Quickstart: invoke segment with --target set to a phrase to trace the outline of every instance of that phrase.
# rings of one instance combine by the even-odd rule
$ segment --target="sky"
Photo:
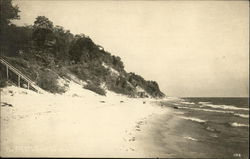
[[[105,50],[121,58],[124,63],[126,71],[142,75],[147,80],[153,80],[157,81],[162,91],[169,96],[186,97],[249,97],[249,1],[131,1],[120,1],[108,0],[104,1],[58,0],[45,0],[41,1],[29,0],[15,0],[13,3],[18,5],[20,10],[20,20],[13,22],[18,25],[31,25],[37,16],[42,15],[47,17],[56,25],[62,26],[75,34],[83,33],[88,36],[97,44],[103,46]]]

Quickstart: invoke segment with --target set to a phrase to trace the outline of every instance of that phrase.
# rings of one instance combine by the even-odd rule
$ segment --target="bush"
[[[148,93],[152,96],[155,97],[160,97],[161,98],[165,96],[160,90],[158,85],[157,82],[153,81],[147,81],[145,85],[146,85],[145,89],[147,92]]]
[[[135,92],[133,88],[133,87],[130,86],[127,81],[125,77],[119,76],[120,77],[113,79],[115,78],[110,77],[107,83],[106,83],[108,87],[108,89],[116,93],[127,95],[131,95],[130,96],[134,94],[135,94]]]
[[[106,95],[106,91],[98,86],[94,84],[90,83],[88,83],[88,84],[84,86],[84,88],[92,91],[100,95],[106,96],[104,95]]]
[[[69,77],[70,72],[66,67],[62,66],[63,67],[58,67],[56,70],[56,71],[60,77],[65,77],[69,79],[70,79],[70,75]]]
[[[57,74],[51,71],[47,70],[43,71],[40,71],[38,81],[38,85],[45,90],[50,92],[53,93],[61,93],[65,92],[64,88],[63,88],[59,86],[58,85],[57,78]]]

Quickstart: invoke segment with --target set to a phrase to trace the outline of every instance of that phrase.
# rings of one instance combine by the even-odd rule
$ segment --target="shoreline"
[[[231,122],[243,122],[244,119],[246,123],[246,118],[236,117],[231,114],[231,121],[227,120],[230,114],[218,114],[218,112],[208,112],[210,113],[204,112],[199,113],[200,116],[195,116],[197,112],[193,111],[190,107],[190,111],[183,109],[175,109],[176,104],[180,103],[180,104],[185,103],[180,101],[170,101],[165,103],[165,107],[169,106],[172,112],[171,114],[163,114],[155,116],[153,120],[150,121],[141,138],[141,143],[144,147],[146,157],[155,158],[178,158],[183,157],[218,158],[224,157],[231,158],[235,158],[235,155],[238,154],[243,158],[247,158],[249,153],[249,147],[246,146],[250,143],[243,139],[247,139],[248,136],[246,131],[250,129],[244,125],[231,126],[226,124]],[[216,114],[216,116],[220,115],[220,118],[218,119],[213,118]],[[186,101],[185,104],[188,105],[190,104]],[[229,143],[233,146],[228,147]],[[200,106],[196,104],[196,108]]]
[[[225,138],[220,138],[221,134],[216,125],[208,125],[194,117],[185,117],[185,113],[186,109],[175,109],[176,103],[184,103],[177,98],[172,98],[160,100],[154,99],[142,99],[128,98],[124,96],[109,92],[107,97],[97,95],[92,92],[84,89],[82,93],[75,91],[76,89],[71,90],[62,95],[46,94],[40,94],[24,89],[12,86],[3,89],[1,101],[1,130],[0,153],[2,157],[126,157],[162,158],[191,157],[221,157],[225,156],[232,157],[226,152],[239,153],[246,157],[245,152],[235,147],[235,149],[226,148],[223,144]],[[226,128],[241,131],[233,127],[226,127]],[[222,141],[221,145],[216,139]],[[218,143],[216,148],[213,143]],[[223,152],[217,150],[219,147]],[[207,142],[208,138],[212,142]]]
[[[69,91],[63,95],[43,94],[42,95],[28,90],[12,86],[3,89],[2,94],[1,102],[9,104],[9,106],[1,106],[1,157],[40,157],[44,156],[49,157],[143,157],[145,155],[137,139],[139,135],[145,133],[144,128],[147,123],[153,120],[152,116],[168,113],[168,109],[163,108],[152,102],[155,99],[133,99],[129,98],[109,92],[108,97],[99,96],[85,89],[82,94]]]
[[[144,156],[143,157],[157,158],[161,158],[161,157],[165,158],[167,157],[171,158],[176,156],[170,152],[174,152],[174,148],[170,148],[175,145],[171,145],[171,140],[170,136],[166,138],[166,134],[171,133],[171,132],[179,122],[180,120],[171,108],[163,107],[164,108],[161,108],[166,110],[164,113],[160,114],[156,114],[152,115],[152,116],[143,129],[143,133],[139,134],[136,135],[139,140],[138,145],[141,145],[144,152]],[[164,139],[166,139],[169,146],[168,152],[166,152]]]

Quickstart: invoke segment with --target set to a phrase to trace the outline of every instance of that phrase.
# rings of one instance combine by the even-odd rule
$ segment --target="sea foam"
[[[211,104],[211,102],[198,102],[198,104]]]
[[[206,121],[201,119],[192,117],[188,117],[180,116],[180,118],[188,120],[195,121],[201,123],[207,122]]]
[[[229,124],[234,127],[248,127],[250,126],[246,124],[236,123],[238,122],[234,122]]]
[[[247,114],[240,114],[236,113],[233,115],[238,116],[244,118],[249,118],[249,115]]]
[[[179,103],[185,104],[194,105],[196,103],[183,101]]]
[[[198,141],[198,139],[193,138],[189,136],[186,136],[183,138],[194,141]]]
[[[173,105],[177,105],[177,106],[181,104],[175,103],[173,103]]]
[[[214,112],[223,113],[234,113],[234,111],[228,111],[218,110],[206,109],[196,108],[182,107],[178,107],[184,109],[188,109],[200,111]]]
[[[221,105],[207,104],[203,104],[204,106],[214,108],[224,109],[235,110],[245,110],[249,111],[249,108],[243,108],[237,107],[230,105]]]

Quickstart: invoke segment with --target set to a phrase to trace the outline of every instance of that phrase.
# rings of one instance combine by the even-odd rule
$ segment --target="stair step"
[[[33,81],[26,76],[20,71],[4,59],[1,56],[0,59],[0,63],[1,63],[6,66],[7,70],[7,72],[10,70],[20,77],[21,78],[28,83],[29,83],[29,87],[30,87],[34,88],[37,92],[42,94],[46,92],[47,91],[45,91],[41,88]],[[7,77],[8,79],[8,74]]]

